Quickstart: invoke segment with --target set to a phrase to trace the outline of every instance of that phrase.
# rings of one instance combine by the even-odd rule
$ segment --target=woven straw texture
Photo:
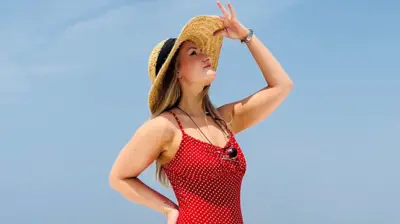
[[[151,113],[155,112],[155,105],[159,94],[163,94],[159,88],[164,80],[166,73],[168,67],[174,54],[175,54],[179,47],[183,42],[188,40],[194,42],[196,46],[203,50],[210,58],[213,69],[217,70],[219,57],[223,41],[223,37],[212,36],[215,31],[223,28],[223,24],[217,16],[198,16],[191,19],[182,29],[170,53],[159,71],[158,75],[155,74],[157,57],[166,39],[157,44],[150,54],[148,66],[149,75],[152,83],[148,98],[148,102]]]

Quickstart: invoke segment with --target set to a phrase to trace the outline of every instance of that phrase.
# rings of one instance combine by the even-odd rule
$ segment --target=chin
[[[213,74],[208,74],[205,78],[205,86],[211,85],[211,83],[215,80],[216,76],[214,72]]]
[[[216,74],[216,71],[211,69],[210,69],[206,71],[206,76],[214,76],[215,78]]]

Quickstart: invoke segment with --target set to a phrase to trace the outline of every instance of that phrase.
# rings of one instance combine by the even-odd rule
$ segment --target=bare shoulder
[[[165,112],[159,115],[159,117],[160,121],[162,119],[164,123],[168,126],[169,135],[169,139],[168,144],[164,145],[163,149],[158,158],[158,162],[162,164],[168,163],[171,159],[172,160],[176,153],[179,147],[182,136],[179,125],[176,119],[172,113],[168,112]]]
[[[217,109],[217,110],[221,117],[223,117],[227,122],[227,118],[229,120],[232,115],[232,104],[226,104],[219,106]]]
[[[167,144],[172,141],[176,132],[176,127],[174,124],[174,117],[168,112],[164,112],[158,116],[151,119],[147,121],[138,129],[136,134],[141,134],[145,135],[147,139],[145,139],[151,141],[149,140],[158,141],[164,148],[165,144]]]
[[[111,177],[121,179],[131,177],[136,177],[152,163],[160,157],[164,151],[170,147],[175,138],[176,128],[171,119],[175,119],[167,113],[164,113],[145,122],[136,130],[134,134],[124,147],[123,147],[114,163],[111,173]]]
[[[217,108],[217,111],[222,118],[226,123],[231,130],[232,132],[233,126],[232,128],[233,116],[233,111],[232,106],[233,108],[233,103],[229,104],[225,104]]]

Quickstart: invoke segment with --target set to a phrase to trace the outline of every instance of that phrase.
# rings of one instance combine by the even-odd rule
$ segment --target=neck
[[[187,113],[191,116],[204,116],[205,114],[205,109],[202,104],[203,100],[202,94],[201,92],[197,93],[183,92],[181,99],[179,103],[178,107]]]

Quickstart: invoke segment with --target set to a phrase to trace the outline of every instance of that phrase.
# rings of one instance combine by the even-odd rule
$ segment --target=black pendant
[[[238,153],[238,150],[235,148],[233,147],[229,147],[231,148],[226,149],[226,154],[230,157],[228,158],[233,158],[237,157]]]

